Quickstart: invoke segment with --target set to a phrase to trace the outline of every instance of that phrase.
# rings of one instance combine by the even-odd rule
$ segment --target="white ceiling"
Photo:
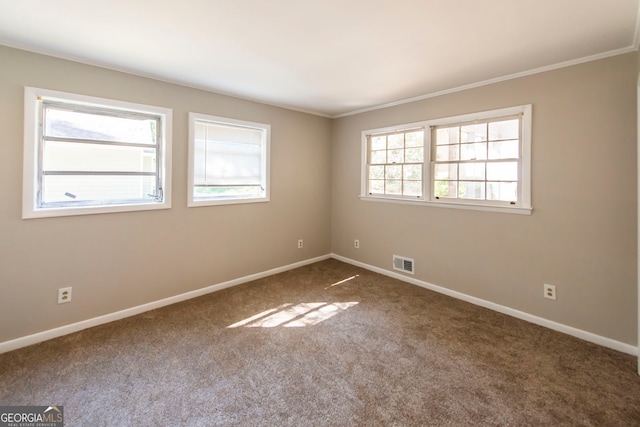
[[[638,46],[638,0],[185,0],[0,0],[0,44],[16,47],[267,103],[333,117],[510,77],[635,50]]]

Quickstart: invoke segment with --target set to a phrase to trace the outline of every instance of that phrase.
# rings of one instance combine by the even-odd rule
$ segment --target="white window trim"
[[[423,172],[423,192],[425,188],[426,178],[429,173],[429,163],[427,159],[428,144],[427,137],[429,122],[423,121],[399,125],[391,126],[382,128],[367,130],[362,132],[361,158],[362,159],[361,178],[361,199],[368,200],[376,200],[392,202],[397,202],[415,204],[424,204],[424,196],[420,198],[412,197],[400,197],[388,195],[383,195],[379,194],[373,195],[368,195],[368,170],[367,166],[368,152],[368,137],[372,135],[388,133],[410,129],[416,129],[423,128],[425,132],[424,145],[424,152],[425,154]]]
[[[188,143],[189,147],[188,160],[188,168],[187,207],[195,207],[236,204],[257,203],[266,202],[270,201],[270,143],[271,125],[260,123],[190,112],[189,115],[189,128]],[[265,140],[262,146],[262,157],[264,172],[263,183],[265,190],[263,197],[221,199],[199,200],[194,199],[194,168],[195,146],[195,127],[196,121],[201,121],[254,128],[264,130],[265,134]]]
[[[518,106],[430,120],[363,131],[361,137],[361,188],[360,199],[364,201],[373,201],[436,207],[527,215],[531,215],[533,209],[531,203],[531,142],[532,120],[532,104]],[[432,196],[431,139],[430,127],[465,122],[477,121],[518,114],[522,115],[521,155],[519,175],[519,185],[521,197],[517,205],[508,205],[501,203],[493,203],[484,201],[476,202],[458,200],[434,200]],[[420,199],[385,195],[367,195],[367,161],[368,155],[367,136],[369,135],[403,130],[418,127],[425,127],[424,176],[424,194]]]
[[[31,87],[25,87],[24,94],[24,147],[23,170],[23,198],[22,219],[68,216],[163,209],[171,208],[171,164],[172,110],[167,108],[127,102]],[[162,162],[161,160],[163,200],[158,202],[117,204],[93,206],[53,207],[37,208],[39,143],[38,138],[38,102],[40,98],[44,98],[66,102],[75,102],[93,106],[98,106],[127,111],[156,114],[161,116],[162,132],[163,137],[161,142]]]

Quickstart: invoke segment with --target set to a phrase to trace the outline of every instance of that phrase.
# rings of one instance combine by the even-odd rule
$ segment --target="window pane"
[[[403,168],[403,178],[406,180],[416,180],[421,181],[422,179],[422,165],[405,165]]]
[[[371,150],[382,150],[386,149],[386,136],[375,136],[371,137]]]
[[[405,134],[405,146],[408,147],[423,147],[424,145],[424,131],[420,130],[421,131],[410,132]]]
[[[404,150],[402,149],[395,149],[393,150],[389,150],[388,153],[388,163],[404,163]]]
[[[457,198],[458,191],[457,190],[457,181],[434,181],[434,192],[436,197],[453,198]]]
[[[386,167],[386,179],[401,179],[402,177],[402,165],[392,165]]]
[[[384,180],[370,180],[369,183],[369,193],[376,194],[384,194]]]
[[[462,180],[485,180],[485,163],[463,163],[459,165],[459,178]]]
[[[530,129],[530,105],[519,106],[432,120],[414,124],[414,128],[396,126],[374,131],[386,136],[385,149],[372,150],[371,137],[363,142],[362,148],[367,150],[362,160],[368,168],[385,165],[385,169],[367,170],[367,179],[384,181],[384,193],[395,199],[402,183],[402,195],[408,199],[413,195],[424,197],[426,202],[444,198],[452,203],[467,206],[493,206],[500,211],[515,199],[514,209],[529,208],[529,176],[522,177],[523,171],[529,171],[529,135],[522,132]],[[402,173],[397,169],[391,166],[402,166]],[[526,196],[527,200],[517,199],[521,197]],[[385,154],[375,154],[376,150]]]
[[[476,124],[461,126],[461,142],[479,142],[487,140],[487,123],[482,123],[480,124]]]
[[[487,182],[487,200],[515,201],[517,201],[517,182]]]
[[[384,179],[384,171],[385,167],[383,166],[370,166],[369,169],[369,178],[372,179]]]
[[[507,140],[509,141],[493,142],[489,142],[489,159],[510,159],[512,158],[517,159],[519,156],[519,140]]]
[[[156,149],[139,147],[75,143],[55,141],[46,141],[44,145],[43,160],[43,170],[48,171],[101,171],[156,172]]]
[[[414,196],[418,197],[422,196],[422,182],[420,181],[405,181],[404,184],[403,195],[408,196]]]
[[[396,134],[392,134],[387,136],[388,140],[388,149],[399,148],[404,148],[404,133],[400,133]]]
[[[386,181],[386,194],[395,194],[399,195],[402,194],[402,181],[400,180],[390,180]]]
[[[387,152],[386,150],[383,150],[379,151],[372,151],[371,154],[371,163],[374,164],[382,164],[386,163],[386,156]]]
[[[92,175],[88,176],[80,175],[68,176],[48,175],[43,177],[43,192],[42,197],[43,203],[60,202],[86,202],[90,201],[103,202],[113,200],[137,200],[146,199],[150,201],[155,199],[151,195],[156,193],[156,181],[154,176],[98,176]]]
[[[434,168],[435,168],[435,180],[454,180],[458,178],[458,164],[436,164]]]
[[[516,181],[518,178],[518,173],[517,162],[499,162],[495,163],[487,163],[487,180],[494,181]]]
[[[405,162],[410,163],[422,163],[424,160],[424,148],[410,148],[405,150]]]
[[[496,140],[519,139],[519,119],[511,119],[511,120],[492,122],[489,123],[489,139],[494,141]]]
[[[45,110],[45,136],[54,137],[71,138],[117,142],[125,142],[155,145],[157,133],[156,129],[157,123],[156,119],[144,118],[116,117],[99,114],[99,111],[90,113],[69,110],[48,106]]]
[[[459,133],[460,129],[457,125],[456,127],[442,128],[438,128],[436,131],[436,144],[439,145],[451,144],[455,144],[459,142]]]
[[[438,146],[436,149],[436,161],[454,161],[459,159],[459,145],[447,145],[443,146]]]
[[[460,157],[461,160],[482,160],[486,159],[487,153],[487,148],[486,143],[473,143],[471,144],[461,144],[460,147],[461,152]]]
[[[469,199],[476,199],[485,200],[485,182],[477,182],[459,181],[459,197]]]

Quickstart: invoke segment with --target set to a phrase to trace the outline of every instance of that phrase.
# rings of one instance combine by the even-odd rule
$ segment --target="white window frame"
[[[411,123],[363,131],[361,137],[361,188],[360,199],[366,201],[377,201],[418,205],[462,209],[530,215],[532,211],[531,198],[531,142],[532,120],[532,104],[518,106]],[[482,122],[517,115],[521,115],[521,129],[518,165],[518,192],[519,198],[515,203],[499,201],[442,198],[438,199],[434,196],[433,164],[431,157],[433,150],[432,144],[431,129],[437,126],[455,125],[462,123]],[[368,140],[371,135],[404,131],[416,128],[424,128],[424,144],[423,193],[421,197],[374,194],[368,194],[368,163],[369,151]]]
[[[270,141],[271,125],[210,115],[190,112],[189,115],[189,142],[187,203],[188,207],[194,207],[250,203],[263,202],[268,202],[270,199]],[[195,170],[194,166],[195,154],[195,130],[196,122],[206,122],[234,127],[255,129],[262,131],[261,152],[261,183],[263,190],[262,194],[257,197],[224,197],[194,198],[195,182]]]
[[[23,170],[23,198],[22,219],[122,212],[164,209],[171,208],[171,182],[172,110],[167,108],[96,97],[32,87],[24,87],[24,147]],[[40,191],[42,131],[39,129],[42,125],[40,114],[42,100],[57,102],[67,104],[121,111],[125,113],[140,113],[159,117],[158,170],[160,181],[159,194],[157,198],[142,202],[115,201],[89,205],[59,204],[55,206],[43,206],[39,204],[38,192]]]
[[[362,157],[363,161],[362,180],[362,197],[375,200],[400,201],[416,202],[424,200],[425,185],[426,183],[425,177],[428,173],[428,149],[429,149],[427,136],[428,122],[418,122],[414,123],[406,124],[364,131],[362,134]],[[422,163],[422,175],[423,179],[422,190],[423,196],[410,196],[379,194],[369,194],[368,186],[369,156],[370,155],[369,144],[372,137],[388,135],[398,133],[415,132],[420,130],[423,132],[423,142],[424,158]],[[403,165],[416,163],[400,163]]]

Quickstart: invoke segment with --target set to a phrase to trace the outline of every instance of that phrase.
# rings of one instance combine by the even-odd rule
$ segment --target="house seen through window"
[[[169,110],[122,103],[116,101],[83,97],[28,88],[27,93],[28,118],[34,125],[33,134],[28,133],[25,142],[25,216],[48,216],[168,207],[167,186],[168,174],[166,122]]]

